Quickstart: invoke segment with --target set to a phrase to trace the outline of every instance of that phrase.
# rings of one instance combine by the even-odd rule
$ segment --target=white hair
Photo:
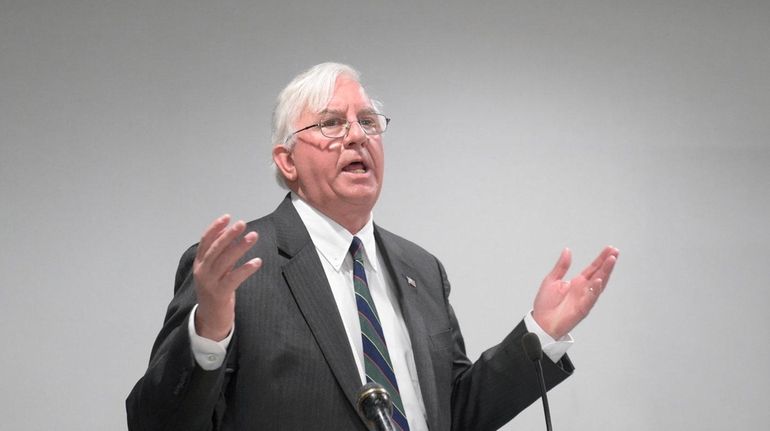
[[[281,145],[288,150],[293,148],[294,140],[289,138],[296,126],[296,122],[304,110],[308,109],[314,112],[319,112],[327,107],[333,96],[336,81],[341,75],[354,80],[360,84],[360,73],[348,65],[338,63],[326,62],[314,66],[294,78],[280,93],[273,113],[272,134],[273,147]],[[282,187],[287,188],[284,177],[276,167],[276,180]]]

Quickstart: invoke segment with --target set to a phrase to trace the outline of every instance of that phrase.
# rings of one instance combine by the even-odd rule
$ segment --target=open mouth
[[[349,164],[343,168],[343,171],[346,172],[360,174],[366,173],[368,170],[367,166],[361,161],[357,161],[359,162],[354,162]]]

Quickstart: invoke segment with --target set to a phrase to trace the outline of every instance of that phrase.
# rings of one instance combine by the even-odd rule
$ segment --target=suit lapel
[[[385,261],[391,273],[398,294],[401,310],[409,333],[423,400],[426,408],[427,420],[429,428],[436,427],[439,422],[439,397],[437,393],[435,374],[429,347],[429,336],[423,318],[420,294],[419,288],[420,282],[420,275],[407,261],[403,259],[404,253],[398,245],[384,237],[379,228],[375,225],[375,237]]]
[[[345,330],[330,287],[318,255],[306,229],[288,196],[274,213],[274,221],[276,228],[276,242],[281,253],[289,259],[282,267],[283,275],[294,298],[330,368],[349,401],[355,409],[357,394],[361,386],[361,382]]]

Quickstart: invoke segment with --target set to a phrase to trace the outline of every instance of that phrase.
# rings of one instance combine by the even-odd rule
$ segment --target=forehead
[[[306,106],[301,115],[304,118],[326,114],[345,114],[352,111],[356,113],[365,112],[374,112],[374,108],[372,102],[359,82],[351,78],[344,76],[339,76],[336,81],[334,88],[330,98],[325,106]]]
[[[348,77],[342,76],[337,78],[331,100],[329,102],[329,108],[337,104],[347,104],[370,105],[371,103],[365,91],[359,82]]]

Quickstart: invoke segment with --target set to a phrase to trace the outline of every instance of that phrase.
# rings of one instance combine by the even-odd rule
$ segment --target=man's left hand
[[[619,252],[615,247],[606,246],[596,259],[577,276],[570,281],[562,280],[571,266],[571,251],[565,247],[552,271],[546,276],[541,285],[534,302],[533,317],[540,327],[555,339],[559,339],[568,333],[581,321],[586,317],[605,288],[615,265]]]

